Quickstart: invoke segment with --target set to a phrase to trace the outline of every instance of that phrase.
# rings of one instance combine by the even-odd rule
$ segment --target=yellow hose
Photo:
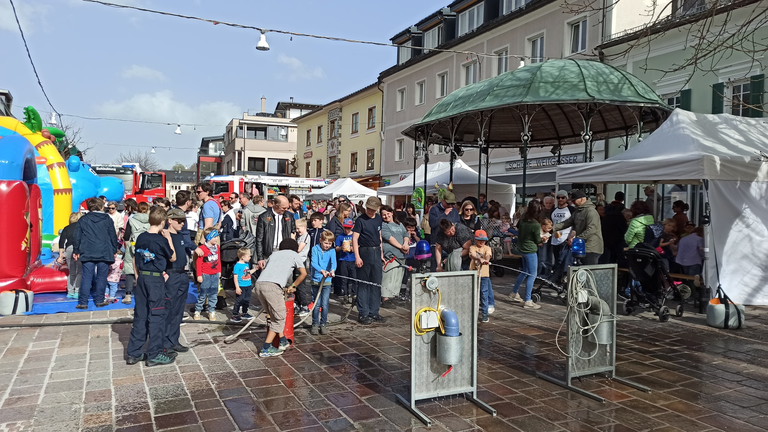
[[[438,297],[437,309],[430,307],[425,307],[416,312],[414,322],[414,330],[416,334],[420,336],[435,330],[435,328],[427,329],[421,329],[419,322],[419,318],[421,314],[428,311],[432,311],[436,314],[439,327],[442,333],[445,333],[442,321],[440,317],[439,308],[440,310],[441,297],[439,289],[436,289]]]
[[[26,138],[35,148],[41,156],[46,158],[46,166],[49,173],[53,190],[53,202],[54,230],[53,234],[57,235],[59,231],[68,225],[69,217],[72,207],[72,187],[65,163],[54,144],[40,133],[32,133],[24,124],[13,118],[0,116],[0,126],[14,131]]]

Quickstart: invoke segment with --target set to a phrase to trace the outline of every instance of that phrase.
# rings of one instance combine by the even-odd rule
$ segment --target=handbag
[[[745,309],[743,305],[734,303],[723,290],[721,286],[718,286],[715,298],[711,299],[707,307],[707,324],[712,327],[726,329],[738,329],[743,327],[745,316]]]

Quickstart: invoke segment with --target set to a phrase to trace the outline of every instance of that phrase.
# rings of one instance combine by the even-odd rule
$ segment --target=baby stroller
[[[630,295],[624,304],[624,310],[627,315],[631,314],[635,309],[641,307],[653,310],[661,322],[669,321],[670,311],[665,302],[669,299],[678,299],[679,303],[676,307],[676,316],[683,317],[685,300],[692,294],[690,288],[683,284],[679,284],[674,281],[663,264],[661,255],[651,246],[645,243],[639,243],[636,247],[627,251],[627,257],[630,276],[636,283],[630,281]]]
[[[233,239],[223,243],[220,247],[221,275],[221,285],[224,290],[234,290],[235,288],[233,274],[234,265],[238,262],[238,251],[240,248],[247,247],[246,241],[242,239]]]

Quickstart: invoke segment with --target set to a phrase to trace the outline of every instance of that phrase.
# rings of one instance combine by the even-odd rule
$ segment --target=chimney
[[[448,42],[456,38],[457,31],[456,24],[456,13],[451,11],[450,8],[446,7],[440,11],[441,18],[443,22],[443,43]]]
[[[290,97],[290,102],[293,103],[294,101],[294,97]]]
[[[261,99],[261,112],[264,113],[266,112],[266,97],[262,96]]]

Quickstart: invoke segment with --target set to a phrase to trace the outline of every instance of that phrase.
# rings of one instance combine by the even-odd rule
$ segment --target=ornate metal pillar
[[[523,173],[521,194],[523,207],[526,207],[526,193],[527,173],[529,144],[531,139],[530,127],[531,117],[526,113],[523,117],[523,130],[521,133],[521,138],[523,146],[521,149],[521,156],[523,160]]]
[[[591,123],[594,112],[588,104],[583,110],[579,110],[584,124],[584,128],[581,135],[582,141],[585,145],[584,156],[584,162],[592,162],[592,152],[591,148],[592,144],[592,140]]]

